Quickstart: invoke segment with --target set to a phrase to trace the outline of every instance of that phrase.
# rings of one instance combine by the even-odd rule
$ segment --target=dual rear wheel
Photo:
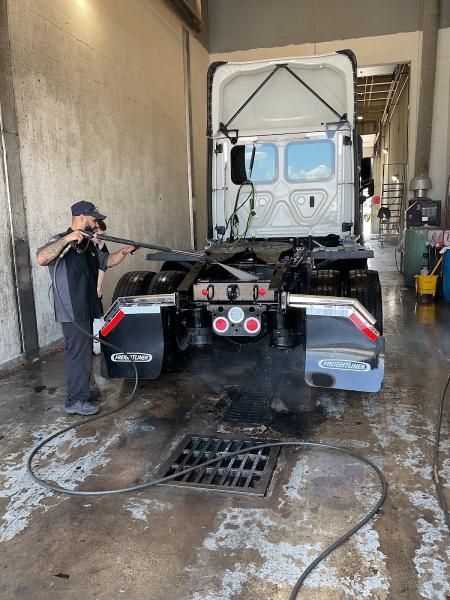
[[[311,283],[311,293],[321,295],[328,296],[349,297],[357,299],[376,319],[375,326],[381,335],[383,331],[382,301],[381,288],[379,279],[379,275],[377,271],[365,269],[356,269],[348,271],[347,273],[336,270],[319,269],[314,274]]]
[[[171,293],[175,292],[187,273],[180,271],[162,271],[158,274],[150,271],[133,271],[123,275],[117,284],[112,297],[113,302],[120,297]],[[163,364],[163,370],[170,372],[178,372],[183,369],[186,364],[190,354],[188,345],[186,325],[184,317],[177,312],[176,307],[161,308],[165,346]]]

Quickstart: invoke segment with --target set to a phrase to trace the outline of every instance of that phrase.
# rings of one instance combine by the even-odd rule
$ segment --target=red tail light
[[[227,319],[223,317],[216,317],[213,322],[213,327],[216,332],[221,333],[225,333],[229,328],[229,323]]]
[[[261,324],[259,320],[254,317],[250,317],[246,319],[244,323],[244,327],[247,333],[252,334],[256,334],[260,331],[261,327]]]

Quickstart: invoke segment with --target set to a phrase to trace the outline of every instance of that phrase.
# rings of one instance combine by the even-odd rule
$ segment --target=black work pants
[[[88,401],[90,396],[89,382],[92,368],[92,340],[75,326],[73,323],[62,323],[62,329],[65,341],[65,359],[67,390],[67,394],[66,405],[71,405],[79,401]],[[85,331],[90,334],[92,333],[92,320],[77,321],[77,325]]]

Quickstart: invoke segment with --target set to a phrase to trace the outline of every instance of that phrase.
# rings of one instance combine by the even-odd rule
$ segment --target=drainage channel
[[[160,470],[160,477],[174,474],[179,471],[231,452],[244,452],[232,458],[225,457],[221,461],[208,467],[200,468],[173,480],[165,485],[171,485],[255,496],[265,496],[275,468],[280,449],[279,447],[263,448],[252,453],[245,454],[245,449],[258,444],[264,443],[264,440],[252,439],[240,439],[217,436],[212,437],[196,435],[187,435],[182,441]]]

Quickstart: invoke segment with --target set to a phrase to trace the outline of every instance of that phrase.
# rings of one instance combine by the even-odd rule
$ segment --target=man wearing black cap
[[[37,261],[40,266],[48,266],[53,282],[55,275],[55,260],[64,252],[56,273],[56,283],[59,295],[54,294],[55,317],[57,322],[61,322],[66,348],[66,362],[67,396],[65,404],[65,411],[70,414],[92,415],[99,412],[100,408],[92,403],[98,398],[90,391],[89,384],[92,366],[92,341],[80,329],[92,334],[92,320],[101,317],[101,305],[97,292],[98,272],[119,264],[127,255],[136,251],[135,247],[127,246],[112,254],[100,252],[85,232],[94,233],[99,230],[98,221],[106,219],[105,215],[101,214],[92,202],[80,201],[72,206],[72,225],[65,232],[53,236],[46,245],[37,250]],[[66,250],[69,243],[72,247]]]

